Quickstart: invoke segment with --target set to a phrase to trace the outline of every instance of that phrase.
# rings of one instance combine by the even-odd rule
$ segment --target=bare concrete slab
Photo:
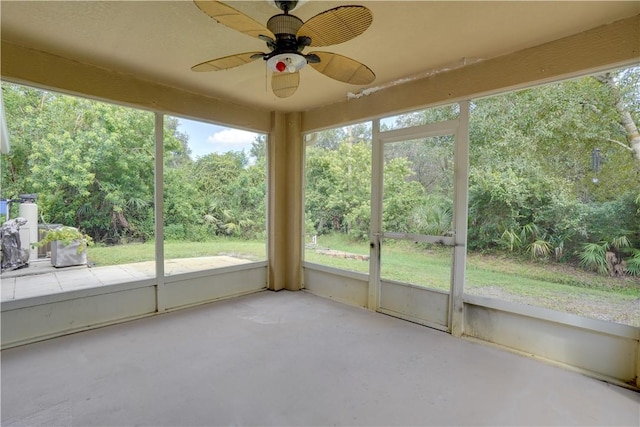
[[[330,301],[302,292],[265,292],[1,351],[2,426],[33,425],[117,426],[132,425],[180,426],[247,425],[367,425],[554,425],[640,426],[640,395],[566,370],[397,319]]]

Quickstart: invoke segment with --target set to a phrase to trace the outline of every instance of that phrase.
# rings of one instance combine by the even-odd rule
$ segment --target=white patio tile
[[[43,260],[29,266],[21,275],[12,272],[6,276],[0,278],[2,285],[2,301],[52,294],[60,292],[129,282],[138,280],[151,279],[155,278],[155,261],[143,262],[101,267],[95,267],[77,266],[61,268],[53,268],[48,261]],[[251,261],[227,256],[214,256],[166,260],[165,274],[172,275],[247,263]]]
[[[64,291],[83,288],[94,287],[100,284],[96,279],[96,277],[88,270],[78,270],[66,272],[64,276],[60,274],[56,274],[57,279],[60,283],[61,286]]]
[[[54,274],[47,274],[45,275],[28,276],[19,281],[16,277],[15,294],[15,299],[51,294],[60,292],[63,290]],[[46,277],[40,277],[42,276],[48,276]]]
[[[16,278],[8,278],[6,279],[0,279],[1,291],[1,299],[2,301],[14,299],[15,293],[15,286]]]
[[[144,262],[128,264],[119,266],[132,275],[135,279],[146,279],[155,277],[155,261],[147,261],[149,262]]]
[[[113,266],[111,267],[103,267],[90,269],[95,281],[99,282],[103,285],[108,285],[120,283],[132,280],[139,279],[127,269],[120,266]]]

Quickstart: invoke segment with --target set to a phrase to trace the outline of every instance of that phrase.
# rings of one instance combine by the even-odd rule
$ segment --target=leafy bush
[[[548,258],[551,253],[551,245],[544,240],[538,239],[529,244],[527,249],[530,255],[531,259],[544,259]]]
[[[640,220],[636,214],[637,207],[631,193],[627,193],[622,195],[616,200],[588,204],[588,214],[585,220],[588,233],[588,238],[593,241],[598,241],[602,240],[609,241],[614,238],[623,235],[630,235],[632,229],[640,230]]]
[[[411,213],[409,219],[409,224],[412,232],[416,233],[432,235],[445,235],[450,232],[452,228],[453,214],[452,204],[450,200],[447,200],[443,197],[438,197],[427,195],[423,203],[418,203]]]
[[[640,276],[640,250],[634,249],[631,257],[626,260],[627,265],[626,270],[627,274],[634,276]]]
[[[77,250],[79,254],[86,250],[88,246],[92,246],[94,243],[92,238],[88,235],[73,227],[64,226],[62,227],[47,231],[43,238],[37,243],[33,245],[36,246],[41,247],[55,241],[60,242],[62,246],[67,246],[71,243],[77,241],[80,243]]]
[[[637,267],[635,258],[638,257],[637,250],[632,250],[633,256],[630,261],[626,261],[627,265],[624,271],[615,269],[625,265],[622,261],[623,253],[631,247],[631,243],[627,237],[623,235],[612,238],[608,241],[602,241],[598,243],[589,243],[584,245],[583,249],[579,254],[582,265],[601,274],[619,275],[630,272],[629,265],[631,261],[631,271],[635,271]],[[611,257],[612,253],[615,258],[614,262],[607,258],[607,254]]]
[[[168,241],[176,241],[185,240],[186,236],[185,228],[183,224],[168,224],[163,228],[164,234],[164,239]]]
[[[582,265],[588,269],[604,275],[608,274],[606,258],[606,253],[609,248],[609,244],[606,241],[601,243],[589,243],[585,244],[582,251],[579,255],[581,265]]]
[[[211,233],[206,225],[194,224],[187,227],[182,227],[185,228],[185,236],[186,240],[194,242],[203,242],[209,240],[213,237],[213,233]]]

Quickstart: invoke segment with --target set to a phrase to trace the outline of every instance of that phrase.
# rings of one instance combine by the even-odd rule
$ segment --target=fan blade
[[[342,82],[358,85],[365,85],[369,84],[375,80],[375,73],[365,65],[353,59],[337,54],[329,52],[318,52],[312,52],[308,55],[315,55],[320,59],[320,63],[309,62],[309,65],[321,73],[329,77]]]
[[[278,73],[274,72],[272,75],[272,79],[271,83],[272,89],[275,95],[280,98],[286,98],[292,96],[296,91],[299,85],[299,72],[295,71],[297,72],[291,73]]]
[[[361,34],[371,25],[373,18],[371,11],[367,8],[363,6],[341,6],[326,11],[314,16],[305,22],[299,30],[297,34],[298,37],[303,36],[311,38],[312,42],[309,46],[318,47],[333,45],[345,42]]]
[[[258,38],[261,35],[267,36],[273,39],[276,37],[265,26],[239,11],[229,6],[218,1],[204,0],[193,0],[198,8],[218,22],[228,27],[250,36]]]
[[[250,62],[256,59],[262,58],[264,54],[261,52],[249,52],[245,53],[237,54],[215,59],[198,64],[192,67],[191,70],[196,72],[217,71],[236,67]]]

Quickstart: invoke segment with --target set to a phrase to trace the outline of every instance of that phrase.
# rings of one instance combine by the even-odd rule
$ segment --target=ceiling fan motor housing
[[[277,40],[281,38],[286,40],[291,39],[295,42],[297,32],[304,23],[301,19],[293,15],[285,14],[278,14],[270,18],[267,23],[267,28],[275,35]]]

